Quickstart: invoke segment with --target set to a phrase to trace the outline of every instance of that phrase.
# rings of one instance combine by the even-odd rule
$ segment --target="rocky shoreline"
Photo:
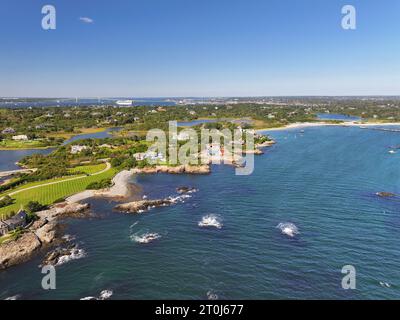
[[[187,198],[192,197],[187,194],[193,193],[199,191],[194,188],[183,186],[176,188],[176,190],[179,196],[173,197],[172,196],[162,199],[157,199],[153,200],[147,199],[139,200],[126,203],[120,204],[114,207],[114,211],[115,210],[126,213],[131,213],[135,214],[142,213],[154,208],[160,207],[164,207],[176,204],[182,202]]]
[[[30,227],[25,230],[21,236],[17,239],[0,245],[0,270],[28,261],[30,259],[43,248],[56,242],[57,238],[57,230],[59,219],[68,216],[84,216],[89,208],[89,204],[69,203],[62,203],[56,205],[49,209],[37,213],[38,219]]]
[[[192,166],[190,165],[181,165],[173,167],[169,166],[157,165],[159,166],[132,169],[131,172],[135,174],[153,174],[157,173],[180,174],[208,174],[211,172],[210,167],[209,165]]]
[[[129,183],[129,180],[133,174],[155,174],[159,173],[174,174],[211,174],[210,164],[197,166],[187,165],[172,166],[160,165],[155,166],[122,171],[113,178],[113,186],[107,189],[99,190],[87,190],[67,198],[65,202],[52,206],[50,209],[37,213],[38,219],[30,227],[25,230],[19,238],[0,245],[0,270],[28,261],[33,256],[40,251],[40,249],[54,244],[58,238],[57,230],[59,219],[66,216],[80,217],[85,216],[89,208],[89,204],[79,204],[83,200],[94,197],[100,197],[116,199],[127,199],[132,193]],[[181,196],[162,199],[148,200],[142,200],[116,205],[115,210],[127,213],[141,213],[156,207],[173,205],[181,201],[185,198],[185,193],[195,192],[197,190],[185,187],[176,189]],[[59,258],[63,256],[73,255],[77,249],[73,244],[68,247],[56,249],[48,254],[44,260],[52,264],[57,264]],[[272,146],[276,141],[268,141],[264,143],[257,145],[255,150],[248,151],[247,153],[264,154],[260,148]],[[231,165],[237,165],[233,161]]]

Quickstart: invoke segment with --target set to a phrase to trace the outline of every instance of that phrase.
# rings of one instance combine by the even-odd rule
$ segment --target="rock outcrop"
[[[12,266],[29,260],[42,246],[53,243],[56,238],[57,233],[56,231],[58,223],[58,218],[65,216],[82,216],[90,206],[88,204],[68,203],[62,203],[54,206],[50,209],[36,213],[39,219],[32,224],[18,239],[7,242],[0,245],[0,269],[5,269]]]
[[[50,243],[56,238],[56,224],[52,222],[53,223],[48,223],[43,226],[35,231],[35,233],[39,240],[43,243],[49,244]]]
[[[378,195],[380,197],[395,197],[396,195],[396,194],[389,192],[377,192],[376,195]]]
[[[138,173],[149,174],[161,173],[176,174],[209,174],[210,172],[210,167],[207,165],[196,166],[186,165],[181,165],[179,166],[174,166],[176,167],[168,166],[159,166],[140,168],[142,169],[136,168],[132,170],[132,172],[138,174]]]
[[[197,190],[197,189],[190,187],[182,186],[177,188],[176,187],[176,191],[180,194],[190,193],[198,191]]]
[[[169,198],[165,198],[167,199],[149,200],[140,200],[118,205],[115,208],[116,210],[128,213],[140,213],[156,207],[168,206],[175,203],[174,199]]]
[[[40,241],[36,235],[32,232],[26,232],[21,237],[16,240],[6,243],[5,243],[0,246],[0,269],[5,269],[9,267],[29,260],[33,253],[39,249],[42,245]]]

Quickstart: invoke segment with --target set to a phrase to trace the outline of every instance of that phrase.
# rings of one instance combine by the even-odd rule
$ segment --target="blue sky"
[[[97,97],[125,96],[134,97],[297,95],[400,95],[400,1],[396,0],[143,0],[46,0],[2,0],[0,14],[0,96]],[[55,5],[57,12],[57,30],[45,31],[41,28],[41,7],[46,4]],[[341,26],[341,7],[346,4],[353,4],[357,10],[357,30],[343,30]],[[81,17],[93,19],[92,23],[81,21]]]

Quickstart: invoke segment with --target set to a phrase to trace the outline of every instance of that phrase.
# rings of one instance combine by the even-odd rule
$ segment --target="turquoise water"
[[[342,299],[400,299],[400,236],[400,200],[379,198],[374,194],[379,191],[400,192],[400,154],[388,154],[389,146],[399,145],[400,137],[397,133],[339,127],[312,127],[304,130],[273,131],[269,133],[279,142],[262,156],[256,157],[255,171],[250,177],[234,176],[234,169],[228,166],[214,166],[210,176],[159,175],[137,176],[131,181],[142,186],[142,193],[152,198],[175,194],[175,188],[182,185],[197,187],[199,191],[184,203],[171,207],[159,208],[142,215],[127,215],[111,211],[115,204],[104,200],[91,200],[95,218],[65,220],[65,232],[74,236],[88,256],[57,267],[57,290],[49,292],[40,289],[40,257],[22,265],[0,272],[0,298],[20,294],[23,299],[76,299],[97,295],[103,289],[113,289],[115,299],[207,299],[207,292],[215,293],[222,299],[283,299],[287,298]],[[357,269],[357,290],[347,291],[341,289],[341,268],[349,263]],[[203,216],[210,213],[218,214],[222,219],[223,229],[201,229],[197,224]],[[148,245],[140,245],[130,239],[130,235],[138,232],[158,232],[162,238]],[[292,222],[298,227],[300,234],[291,239],[284,235],[275,227],[282,222]],[[379,282],[389,283],[390,288],[383,286]]]

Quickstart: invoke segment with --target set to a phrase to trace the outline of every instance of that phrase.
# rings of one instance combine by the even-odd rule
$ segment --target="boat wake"
[[[292,223],[279,223],[277,227],[277,228],[281,230],[281,233],[287,236],[292,238],[299,234],[300,233],[298,230],[297,226]]]
[[[203,217],[201,221],[198,224],[199,227],[213,227],[219,229],[221,229],[223,225],[222,223],[222,219],[218,216],[213,214],[211,214]]]

